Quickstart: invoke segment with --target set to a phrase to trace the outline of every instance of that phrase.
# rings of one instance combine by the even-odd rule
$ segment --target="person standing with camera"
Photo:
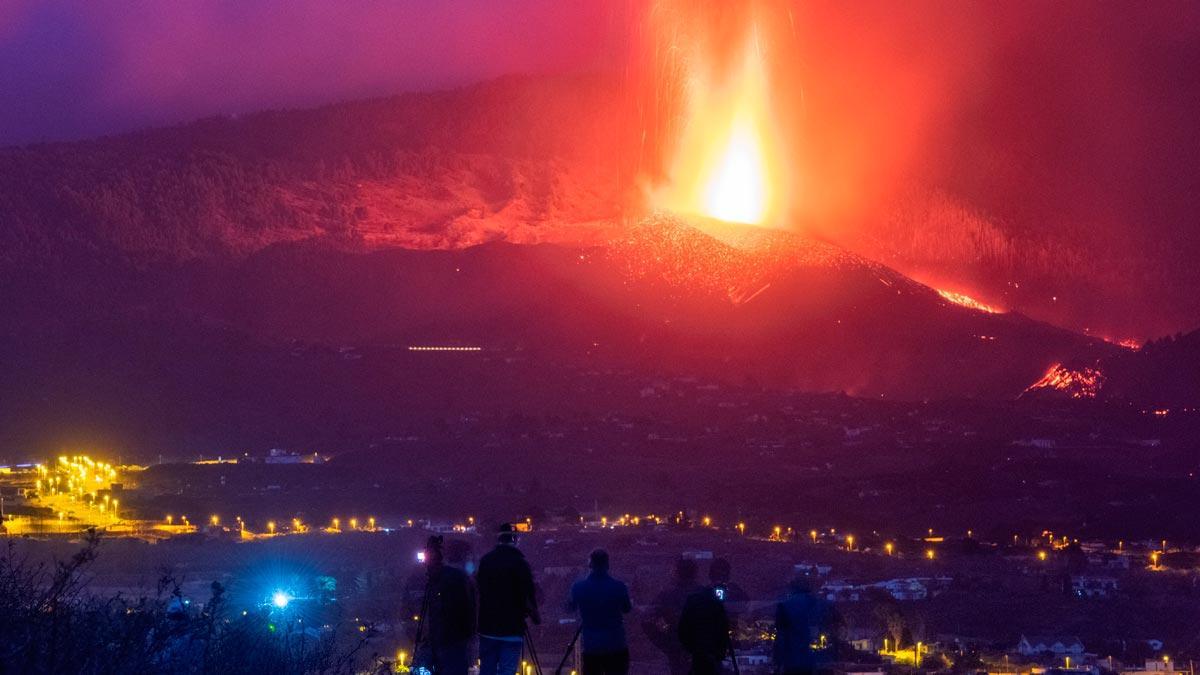
[[[579,611],[581,623],[580,634],[582,642],[582,675],[626,675],[629,671],[630,658],[625,635],[623,615],[630,612],[632,608],[627,585],[609,575],[609,554],[604,549],[596,549],[590,554],[589,561],[590,574],[577,582],[571,587],[569,605],[570,609]]]
[[[517,535],[510,523],[501,526],[496,547],[481,559],[475,576],[479,595],[479,641],[480,675],[510,675],[517,672],[525,637],[527,616],[536,625],[542,622],[537,607],[532,571],[524,556],[517,548]]]
[[[414,663],[431,669],[439,675],[467,675],[470,662],[470,643],[475,634],[476,612],[475,590],[470,578],[464,570],[446,563],[442,536],[431,536],[428,541],[425,550],[427,580],[424,603],[424,616],[420,617],[426,628],[427,638],[417,646]],[[452,547],[463,542],[451,542]]]
[[[722,663],[727,655],[731,655],[731,642],[729,618],[724,604],[728,590],[722,586],[713,586],[696,591],[688,596],[681,615],[678,630],[680,642],[691,657],[690,675],[714,675],[722,671]]]

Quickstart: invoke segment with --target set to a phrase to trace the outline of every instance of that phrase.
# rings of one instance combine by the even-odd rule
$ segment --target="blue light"
[[[276,590],[271,597],[271,604],[280,609],[285,609],[288,605],[291,599],[291,597],[285,592],[281,590]]]

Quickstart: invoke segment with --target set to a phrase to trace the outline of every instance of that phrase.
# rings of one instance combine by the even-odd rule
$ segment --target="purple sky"
[[[187,120],[208,115],[312,104],[417,89],[446,87],[505,74],[610,69],[624,55],[622,2],[565,2],[558,0],[409,0],[405,1],[239,0],[197,2],[192,0],[2,0],[0,10],[0,145],[77,138]]]

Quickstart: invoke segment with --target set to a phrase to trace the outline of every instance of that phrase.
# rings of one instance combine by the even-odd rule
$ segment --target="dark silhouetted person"
[[[801,576],[795,578],[789,585],[788,592],[778,604],[776,610],[776,639],[774,645],[774,656],[776,672],[785,675],[811,675],[829,661],[829,654],[824,650],[813,650],[813,642],[819,642],[821,634],[831,622],[831,610],[828,604],[813,593],[808,579]]]
[[[698,568],[694,560],[681,558],[676,561],[674,584],[656,596],[651,611],[642,621],[642,628],[650,642],[666,655],[671,675],[687,675],[689,668],[689,661],[679,637],[678,629],[683,608],[689,596],[702,588],[697,581]]]
[[[623,621],[623,615],[631,611],[632,607],[626,584],[609,575],[609,554],[601,548],[592,552],[589,559],[590,574],[571,587],[569,605],[571,609],[579,611],[581,620],[582,675],[626,675],[629,671],[629,655]]]
[[[419,647],[419,653],[414,654],[414,663],[428,667],[440,675],[466,675],[469,669],[471,641],[475,634],[476,620],[476,600],[474,586],[468,574],[460,567],[447,563],[440,536],[431,537],[425,549],[427,567],[426,616],[422,617],[427,630],[427,637]],[[451,550],[460,550],[462,542],[451,542]],[[452,562],[461,564],[466,557],[457,556]]]
[[[479,641],[480,675],[513,675],[518,669],[526,628],[525,621],[528,616],[537,625],[541,620],[537,609],[532,572],[524,556],[516,547],[517,537],[511,525],[505,524],[500,529],[497,546],[480,560],[476,580],[479,596],[479,618],[478,623]]]
[[[744,603],[749,601],[749,596],[739,585],[732,581],[732,568],[730,562],[724,558],[716,558],[710,564],[709,575],[711,586],[724,588],[726,592],[726,605],[733,603]]]
[[[724,600],[725,589],[717,587],[708,587],[690,594],[684,606],[678,629],[680,641],[691,659],[691,666],[688,672],[692,675],[710,675],[721,672],[723,659],[730,653],[731,643],[729,622]]]
[[[709,577],[711,586],[714,590],[723,589],[724,602],[731,632],[736,635],[739,624],[739,617],[746,611],[750,597],[742,587],[732,580],[732,567],[730,561],[724,558],[715,558],[709,565]]]

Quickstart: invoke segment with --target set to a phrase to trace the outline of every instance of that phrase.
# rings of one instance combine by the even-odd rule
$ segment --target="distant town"
[[[738,594],[728,605],[736,618],[735,649],[741,672],[770,672],[774,603],[788,581],[800,575],[837,610],[837,623],[819,639],[844,672],[940,671],[1014,673],[1191,673],[1200,649],[1195,627],[1200,624],[1200,551],[1193,542],[1141,537],[1103,539],[1047,529],[998,537],[980,530],[859,529],[839,523],[731,519],[693,506],[659,513],[600,509],[519,514],[464,513],[454,517],[361,510],[317,515],[312,511],[219,508],[246,486],[227,477],[232,470],[252,470],[262,482],[250,492],[281,493],[298,467],[329,474],[338,466],[323,454],[271,451],[258,455],[205,457],[190,462],[140,466],[83,455],[68,455],[0,468],[4,534],[27,554],[65,556],[88,530],[102,532],[101,565],[93,577],[90,593],[150,594],[155,576],[168,569],[182,580],[179,596],[193,612],[202,610],[212,581],[224,582],[247,611],[294,612],[318,632],[336,630],[331,616],[352,616],[355,629],[381,653],[378,666],[405,672],[422,591],[420,550],[427,534],[436,533],[468,542],[476,559],[491,546],[491,530],[500,519],[513,519],[534,570],[547,620],[533,632],[547,654],[568,642],[576,619],[564,603],[569,584],[583,573],[587,551],[601,544],[612,553],[614,573],[628,580],[636,607],[629,631],[636,672],[653,672],[661,655],[642,633],[637,616],[652,613],[654,598],[670,584],[674,560],[691,557],[703,570],[716,558],[730,561]],[[213,493],[207,510],[176,508],[151,513],[153,506],[188,503],[188,490],[154,475],[163,471],[180,472]]]

